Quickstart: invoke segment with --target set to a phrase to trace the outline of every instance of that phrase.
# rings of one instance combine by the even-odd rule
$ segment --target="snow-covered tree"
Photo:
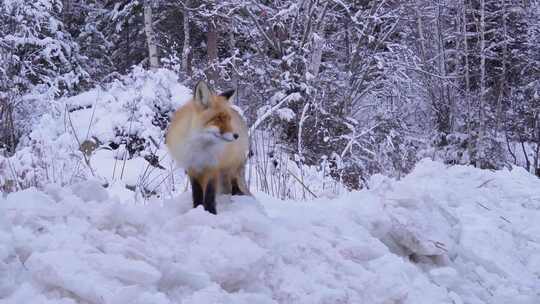
[[[30,92],[44,94],[45,98],[51,98],[74,93],[86,87],[89,76],[84,67],[85,59],[80,53],[79,46],[65,29],[61,18],[63,5],[61,0],[38,0],[34,1],[14,0],[5,0],[0,3],[0,59],[1,63],[0,72],[0,89],[2,134],[0,134],[0,143],[5,146],[8,150],[13,151],[17,142],[16,138],[28,127],[22,122],[39,113],[40,107],[46,106],[44,100],[41,104],[34,98],[25,98]]]

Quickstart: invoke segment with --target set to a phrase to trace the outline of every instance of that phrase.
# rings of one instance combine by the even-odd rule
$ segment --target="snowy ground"
[[[540,303],[540,181],[522,170],[494,172],[459,166],[447,168],[442,164],[425,160],[409,175],[399,182],[378,176],[371,179],[372,189],[348,194],[337,199],[322,199],[306,202],[280,201],[258,193],[255,198],[221,198],[217,216],[192,208],[189,193],[167,200],[156,200],[143,204],[127,201],[113,189],[105,189],[93,182],[85,182],[69,187],[48,186],[42,191],[31,189],[10,194],[0,201],[0,303],[322,303]]]

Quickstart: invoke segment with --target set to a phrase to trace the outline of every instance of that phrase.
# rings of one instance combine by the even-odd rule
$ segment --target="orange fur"
[[[245,182],[244,171],[249,145],[247,125],[239,113],[232,108],[227,97],[214,94],[210,92],[205,104],[195,97],[176,111],[169,127],[166,137],[166,143],[171,155],[186,171],[192,181],[192,187],[194,181],[200,184],[204,192],[208,187],[209,183],[214,183],[213,188],[216,193],[234,193],[234,183],[245,194],[250,194]]]

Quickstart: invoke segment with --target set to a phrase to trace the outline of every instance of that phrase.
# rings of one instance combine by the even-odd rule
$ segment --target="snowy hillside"
[[[231,202],[224,196],[218,204],[218,217],[192,207],[189,192],[171,199],[154,199],[145,204],[122,200],[114,188],[104,189],[97,183],[89,181],[66,187],[48,186],[42,191],[31,189],[12,193],[0,201],[0,303],[322,303],[540,303],[540,180],[521,169],[494,172],[461,166],[448,167],[436,162],[422,160],[411,174],[399,181],[376,176],[371,179],[372,190],[353,192],[333,200],[323,199],[306,202],[280,201],[259,193],[253,198],[235,197]]]
[[[32,128],[32,132],[24,140],[17,151],[10,159],[0,156],[0,186],[13,185],[8,191],[18,190],[31,186],[41,187],[45,184],[51,183],[66,185],[92,178],[111,186],[138,188],[142,191],[164,190],[171,184],[162,182],[174,169],[173,163],[167,158],[164,142],[164,130],[167,125],[167,115],[190,98],[191,90],[180,84],[176,75],[170,71],[162,70],[155,73],[147,72],[139,68],[134,68],[133,72],[104,87],[98,87],[84,93],[72,97],[55,100],[47,111]],[[151,166],[149,161],[153,158],[161,167]]]
[[[181,84],[176,74],[164,68],[154,72],[135,67],[132,72],[111,83],[68,98],[51,101],[50,107],[30,129],[34,130],[23,138],[16,153],[10,157],[0,156],[0,190],[8,192],[24,189],[32,186],[40,188],[51,183],[64,186],[90,179],[97,180],[103,185],[124,189],[125,197],[131,198],[134,190],[139,199],[152,195],[170,195],[184,190],[187,183],[186,177],[170,158],[163,139],[170,115],[182,104],[191,98],[192,90]],[[298,166],[282,146],[278,145],[269,132],[255,131],[251,137],[251,156],[247,169],[248,181],[253,190],[261,190],[275,197],[313,198],[307,191],[315,192],[318,196],[332,196],[345,191],[343,185],[329,176],[328,163],[317,166]],[[309,190],[305,189],[302,183],[309,184]],[[237,106],[238,111],[244,110]]]

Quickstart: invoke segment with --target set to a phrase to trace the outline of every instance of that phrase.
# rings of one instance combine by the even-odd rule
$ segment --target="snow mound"
[[[154,199],[146,204],[125,201],[115,193],[115,188],[102,189],[94,182],[80,183],[71,187],[49,186],[42,190],[30,189],[10,194],[0,201],[0,303],[328,303],[540,303],[540,180],[520,169],[492,172],[462,166],[446,167],[439,163],[423,160],[412,173],[400,181],[377,176],[372,179],[372,189],[348,194],[336,199],[321,199],[308,202],[280,201],[259,193],[255,197],[219,197],[217,216],[192,207],[189,193],[165,200]]]
[[[32,132],[23,138],[15,155],[10,158],[0,157],[0,187],[9,191],[20,190],[32,186],[41,187],[45,184],[50,183],[69,185],[91,178],[105,184],[132,189],[149,194],[172,191],[164,180],[173,173],[183,177],[182,171],[173,172],[175,167],[174,163],[168,156],[164,143],[164,136],[170,115],[181,105],[190,99],[192,91],[180,83],[177,75],[168,70],[146,71],[139,67],[134,67],[130,73],[112,82],[75,96],[51,101],[50,107],[32,128]]]

